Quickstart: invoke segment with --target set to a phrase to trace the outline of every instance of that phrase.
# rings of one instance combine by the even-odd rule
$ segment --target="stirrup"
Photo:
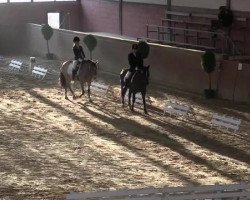
[[[71,84],[72,83],[74,83],[75,82],[75,78],[77,77],[73,76],[75,77],[72,76]]]

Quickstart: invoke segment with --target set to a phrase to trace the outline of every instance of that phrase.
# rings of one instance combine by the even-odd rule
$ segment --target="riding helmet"
[[[73,42],[79,42],[80,40],[80,38],[76,36],[75,38],[74,36]]]
[[[133,49],[137,50],[138,48],[138,44],[134,44],[132,45],[132,49]]]

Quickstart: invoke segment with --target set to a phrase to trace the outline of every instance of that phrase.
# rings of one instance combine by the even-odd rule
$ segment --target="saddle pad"
[[[73,63],[70,63],[68,68],[67,71],[68,75],[71,76],[72,75],[73,67]]]

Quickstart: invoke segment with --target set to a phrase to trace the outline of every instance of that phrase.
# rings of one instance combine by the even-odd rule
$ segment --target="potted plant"
[[[45,25],[42,25],[41,31],[44,37],[44,38],[47,42],[47,47],[48,53],[46,55],[47,59],[53,59],[53,55],[54,54],[50,53],[49,46],[49,42],[48,42],[51,38],[53,35],[53,29],[47,24],[43,24]]]
[[[93,35],[89,34],[90,35],[85,36],[83,40],[84,43],[87,47],[90,52],[90,58],[92,61],[92,51],[96,48],[97,44],[97,40],[96,39]]]
[[[142,59],[146,59],[148,57],[150,50],[150,46],[146,43],[148,42],[142,41],[141,40],[138,44],[138,52],[141,54],[142,58]],[[149,64],[147,67],[148,71],[148,74],[147,85],[149,80],[148,81],[150,74],[149,76],[150,72],[149,74],[149,66],[150,68]]]
[[[205,72],[208,73],[209,79],[209,89],[205,89],[204,92],[205,96],[207,99],[212,98],[216,97],[215,96],[215,92],[216,91],[212,90],[211,81],[211,73],[215,70],[216,62],[215,54],[211,51],[206,51],[202,56],[202,67]]]
[[[233,23],[233,15],[232,11],[228,8],[224,6],[221,6],[219,10],[218,18],[220,23],[222,26],[223,27],[227,28],[231,26]]]
[[[140,53],[143,59],[146,59],[148,57],[150,50],[150,46],[146,43],[148,42],[142,41],[141,40],[138,44],[138,50]]]

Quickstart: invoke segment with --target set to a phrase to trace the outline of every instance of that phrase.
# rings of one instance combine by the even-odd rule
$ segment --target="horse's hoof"
[[[77,99],[77,97],[75,96],[73,96],[73,100]]]
[[[68,100],[70,99],[66,96],[65,99]]]
[[[143,112],[147,115],[148,115],[148,112],[146,111]]]

